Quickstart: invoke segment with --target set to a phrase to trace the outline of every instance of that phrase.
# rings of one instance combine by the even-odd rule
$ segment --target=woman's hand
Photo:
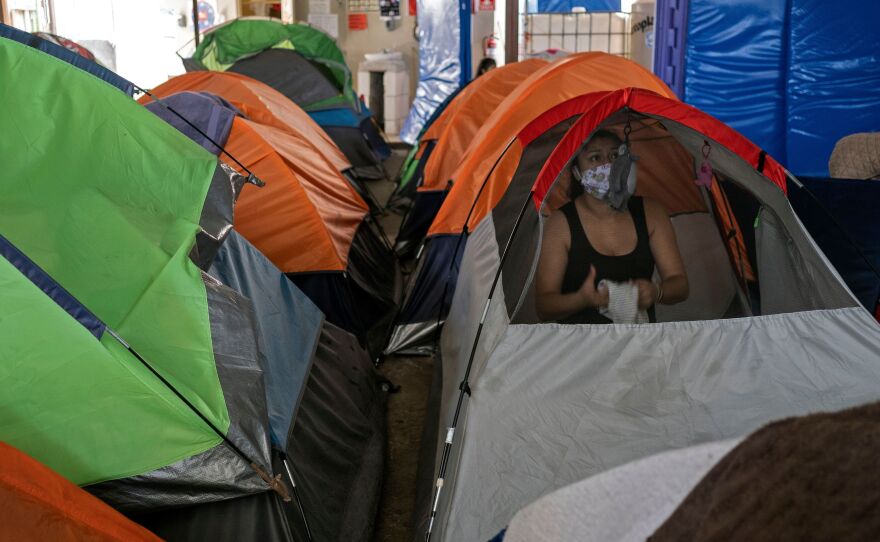
[[[658,293],[657,286],[651,281],[644,279],[638,279],[632,282],[638,287],[638,307],[643,310],[648,308],[655,304]]]
[[[595,267],[591,264],[589,274],[578,291],[582,300],[587,306],[597,308],[607,306],[609,301],[607,289],[603,287],[595,288],[595,282],[596,272]]]

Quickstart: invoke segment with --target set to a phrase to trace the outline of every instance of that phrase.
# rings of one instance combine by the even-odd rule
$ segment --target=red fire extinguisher
[[[498,56],[498,42],[500,38],[497,33],[492,33],[484,38],[484,57],[493,59],[497,60]]]

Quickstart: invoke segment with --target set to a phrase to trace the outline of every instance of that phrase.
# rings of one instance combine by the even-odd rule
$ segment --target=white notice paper
[[[309,0],[309,14],[330,14],[330,0]]]
[[[308,23],[322,30],[335,39],[337,39],[339,35],[338,20],[338,16],[334,14],[308,14]]]

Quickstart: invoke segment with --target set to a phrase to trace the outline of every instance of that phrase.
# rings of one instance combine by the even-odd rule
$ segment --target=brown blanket
[[[792,541],[819,540],[880,540],[880,402],[832,414],[818,414],[780,421],[769,425],[751,435],[720,461],[691,492],[679,507],[649,540],[658,542],[673,540],[703,541],[754,540]]]

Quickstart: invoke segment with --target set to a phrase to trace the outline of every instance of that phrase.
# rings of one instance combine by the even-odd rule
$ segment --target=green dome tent
[[[194,260],[206,266],[231,225],[231,203],[243,179],[227,170],[210,154],[101,79],[18,41],[0,37],[0,122],[7,136],[0,140],[0,158],[6,166],[0,180],[0,298],[0,437],[118,508],[132,510],[218,500],[265,490],[269,486],[256,471],[270,467],[263,380],[251,309],[246,299],[204,274]]]

